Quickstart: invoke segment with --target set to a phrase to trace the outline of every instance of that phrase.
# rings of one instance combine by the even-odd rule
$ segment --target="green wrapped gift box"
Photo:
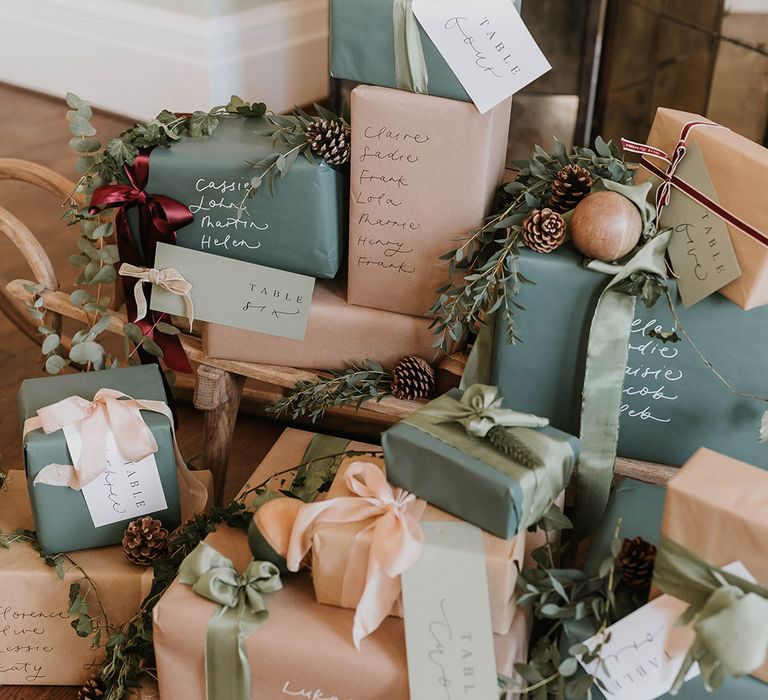
[[[393,20],[393,0],[331,0],[331,74],[334,78],[393,88],[397,87],[395,75],[395,54]],[[428,94],[461,101],[471,101],[470,97],[434,44],[419,25],[420,33],[428,75]],[[515,6],[519,13],[522,0],[514,0]]]
[[[655,329],[671,331],[674,322],[664,297],[649,309],[637,301],[623,391],[618,452],[620,456],[680,466],[702,445],[752,464],[768,466],[768,454],[757,438],[765,402],[736,396],[727,390],[688,342],[665,343],[648,334]],[[523,308],[514,317],[521,344],[506,345],[504,322],[498,321],[491,364],[490,382],[497,384],[509,407],[550,417],[552,426],[579,435],[581,399],[589,329],[597,298],[610,279],[607,275],[583,268],[581,256],[567,246],[546,256],[523,249],[518,269],[536,285],[522,285],[516,300]],[[768,306],[746,312],[716,293],[687,310],[675,302],[684,329],[703,354],[736,390],[759,396],[768,396],[768,374],[765,370],[763,350],[768,343]],[[674,283],[670,283],[673,300],[677,295]]]
[[[664,488],[627,479],[614,489],[600,526],[595,535],[585,566],[585,571],[590,575],[597,575],[601,564],[610,554],[615,529],[618,519],[622,518],[620,536],[628,538],[639,537],[658,545],[665,494]],[[768,694],[768,685],[752,677],[730,678],[716,693],[708,693],[700,676],[685,683],[678,695],[674,696],[679,700],[701,700],[708,698],[734,700],[756,700],[765,698]],[[566,623],[562,646],[564,650],[590,637],[595,631],[587,622],[570,622]],[[605,696],[596,688],[592,687],[592,698],[604,700]],[[667,700],[674,697],[666,693],[660,699]]]
[[[311,164],[304,156],[299,157],[284,177],[274,178],[274,197],[266,183],[245,204],[246,214],[238,218],[238,210],[253,177],[261,172],[248,165],[276,152],[284,153],[290,148],[280,144],[273,146],[271,137],[255,134],[269,126],[265,119],[221,116],[219,126],[212,135],[200,138],[183,137],[168,149],[157,148],[151,152],[147,192],[172,198],[189,207],[194,216],[193,222],[176,232],[178,246],[319,278],[334,278],[344,256],[347,177],[317,158]],[[138,240],[138,213],[133,209],[127,213],[134,240]]]
[[[39,428],[25,435],[23,447],[30,499],[38,537],[44,551],[54,553],[104,546],[119,543],[131,518],[108,525],[95,527],[82,492],[65,487],[42,484],[34,485],[35,478],[49,464],[73,464],[62,430],[46,434]],[[18,406],[22,427],[25,421],[36,416],[38,410],[72,396],[92,400],[99,389],[106,388],[117,390],[134,399],[168,402],[159,369],[155,364],[135,367],[30,379],[23,381],[18,394]],[[150,515],[161,520],[166,528],[171,529],[180,525],[179,489],[171,423],[164,415],[142,410],[141,415],[156,440],[158,447],[155,457],[168,509]]]
[[[550,427],[538,429],[508,428],[542,458],[543,465],[532,469],[511,459],[483,439],[469,435],[464,427],[457,423],[440,422],[434,415],[452,407],[462,396],[462,391],[452,390],[383,433],[382,439],[388,479],[393,483],[438,507],[503,539],[509,539],[541,518],[568,483],[578,454],[578,441],[570,435]]]

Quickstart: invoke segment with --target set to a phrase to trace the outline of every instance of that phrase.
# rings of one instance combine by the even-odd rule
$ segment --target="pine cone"
[[[433,367],[425,360],[416,356],[408,356],[399,362],[392,370],[392,393],[395,398],[409,400],[429,398],[434,393],[436,377]]]
[[[513,433],[501,426],[495,426],[486,434],[486,438],[492,446],[523,466],[533,469],[542,466],[543,463],[540,457]]]
[[[651,584],[656,556],[656,547],[639,536],[632,539],[624,539],[617,561],[618,567],[624,581],[630,588],[637,590],[648,589]]]
[[[567,227],[565,221],[561,215],[548,208],[534,209],[522,223],[522,237],[526,246],[539,253],[550,253],[563,244],[565,240]]]
[[[590,172],[586,169],[578,165],[570,164],[561,169],[557,174],[552,186],[552,195],[550,201],[551,208],[558,213],[565,213],[576,207],[591,191],[593,182]]]
[[[307,140],[310,144],[310,148],[313,153],[324,158],[327,163],[333,166],[341,166],[349,161],[351,149],[349,128],[340,120],[317,119],[307,125],[305,131]]]
[[[161,521],[148,517],[144,517],[130,523],[124,535],[122,542],[123,549],[126,559],[135,564],[144,566],[148,565],[164,553],[167,547],[169,532],[163,526]]]
[[[97,700],[103,698],[106,690],[106,687],[98,672],[90,677],[82,687],[78,691],[77,700]]]

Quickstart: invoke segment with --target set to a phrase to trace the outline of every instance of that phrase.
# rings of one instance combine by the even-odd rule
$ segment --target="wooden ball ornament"
[[[252,556],[259,561],[267,561],[276,565],[282,574],[288,574],[286,558],[290,536],[299,511],[303,503],[299,499],[285,497],[269,501],[256,511],[249,527],[248,538]]]
[[[584,255],[589,258],[609,262],[619,259],[632,251],[639,242],[643,227],[642,218],[636,206],[629,199],[616,192],[602,191],[593,193],[580,202],[574,210],[570,221],[569,228],[574,245]]]

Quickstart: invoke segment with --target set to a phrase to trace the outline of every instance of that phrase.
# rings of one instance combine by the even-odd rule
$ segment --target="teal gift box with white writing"
[[[680,304],[674,282],[668,283],[682,327],[678,330],[679,342],[664,342],[652,334],[656,331],[671,331],[676,326],[664,296],[650,309],[637,300],[622,396],[618,456],[681,466],[699,447],[706,447],[758,466],[768,466],[768,446],[757,442],[762,413],[768,408],[766,402],[733,394],[707,365],[704,357],[735,390],[751,396],[768,397],[768,373],[765,368],[764,350],[768,342],[768,306],[745,312],[718,293],[685,310]],[[522,285],[516,299],[522,307],[513,317],[521,343],[507,345],[505,321],[498,319],[491,362],[490,382],[499,386],[507,406],[549,417],[553,426],[578,435],[579,431],[583,382],[590,325],[597,299],[611,277],[582,267],[582,257],[567,245],[548,256],[523,249],[518,268],[534,285]]]
[[[331,0],[331,38],[330,65],[332,77],[366,84],[397,88],[395,73],[395,49],[393,15],[393,0]],[[428,74],[428,94],[440,97],[469,102],[471,98],[425,31],[420,25],[418,29],[420,35]],[[522,0],[514,0],[514,4],[519,13]]]
[[[274,177],[274,195],[265,181],[252,198],[245,198],[252,178],[262,172],[249,165],[277,152],[286,153],[291,147],[272,143],[272,137],[256,134],[269,126],[265,119],[230,116],[219,116],[220,123],[212,135],[199,138],[183,137],[167,149],[155,148],[150,156],[147,192],[172,198],[188,207],[194,216],[193,222],[177,231],[177,246],[319,278],[334,278],[345,253],[348,178],[316,156],[311,163],[303,156],[299,156],[284,177]],[[138,246],[138,215],[135,209],[128,209],[128,219]]]
[[[23,451],[30,499],[38,537],[44,551],[51,554],[116,544],[120,542],[129,523],[136,518],[132,516],[111,524],[95,527],[82,492],[67,487],[33,483],[44,467],[52,464],[71,465],[72,461],[64,434],[61,430],[47,434],[39,427],[23,437]],[[142,366],[46,377],[25,380],[21,385],[17,400],[22,433],[25,421],[36,416],[38,410],[75,395],[89,401],[103,388],[113,389],[137,400],[168,402],[159,368],[155,364]],[[141,410],[141,416],[156,440],[159,449],[154,455],[167,506],[165,510],[148,515],[161,521],[170,530],[180,525],[179,488],[171,422],[162,414]]]

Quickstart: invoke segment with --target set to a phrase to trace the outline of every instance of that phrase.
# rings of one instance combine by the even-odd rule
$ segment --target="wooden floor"
[[[0,156],[27,159],[50,167],[74,179],[73,157],[68,148],[69,134],[64,116],[67,109],[64,102],[0,85]],[[0,452],[5,470],[22,468],[19,429],[15,401],[19,383],[26,378],[44,375],[35,346],[23,336],[0,313]],[[63,288],[72,288],[74,269],[67,263],[67,257],[75,252],[76,230],[67,228],[61,221],[61,203],[53,196],[24,184],[0,181],[0,204],[22,220],[42,242],[51,257]],[[235,437],[226,496],[231,497],[236,493],[281,432],[282,427],[270,421],[241,416]],[[202,416],[189,405],[181,404],[179,442],[184,457],[190,461],[200,454],[202,443]],[[0,700],[75,700],[76,688],[49,689],[6,686],[0,689]],[[31,276],[22,258],[6,238],[0,240],[0,278],[11,279]],[[124,119],[97,114],[93,121],[104,141],[131,125]]]

